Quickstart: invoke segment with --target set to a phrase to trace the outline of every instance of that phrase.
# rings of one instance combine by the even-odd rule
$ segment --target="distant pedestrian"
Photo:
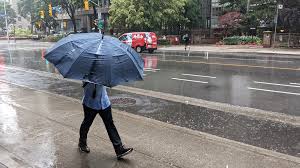
[[[117,156],[117,160],[133,151],[133,148],[126,148],[122,143],[121,139],[115,126],[113,121],[111,109],[111,104],[108,97],[105,86],[86,82],[83,82],[84,94],[83,100],[82,100],[84,112],[84,119],[81,125],[80,130],[79,146],[79,150],[83,152],[89,153],[91,151],[87,145],[87,136],[89,129],[93,122],[93,121],[97,114],[100,115],[104,123],[106,130],[115,150]]]
[[[186,34],[183,36],[183,40],[185,44],[185,52],[186,50],[186,49],[189,43],[190,39],[188,34]]]

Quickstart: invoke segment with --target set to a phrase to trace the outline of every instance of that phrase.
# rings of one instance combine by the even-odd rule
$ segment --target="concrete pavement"
[[[186,49],[191,51],[192,52],[202,52],[202,51],[206,52],[210,52],[229,53],[252,53],[271,54],[279,54],[296,55],[300,56],[300,49],[280,48],[264,48],[261,46],[241,45],[191,45]],[[185,46],[181,45],[174,45],[172,46],[162,46],[157,50],[160,51],[184,51]]]
[[[95,120],[90,132],[88,142],[91,149],[91,154],[80,154],[77,150],[78,130],[83,116],[80,101],[67,97],[43,91],[35,90],[1,81],[0,86],[0,167],[95,167],[153,167],[157,168],[161,167],[202,168],[256,168],[260,167],[269,168],[296,168],[300,166],[300,160],[299,158],[221,138],[208,134],[164,123],[151,119],[131,114],[113,109],[113,113],[116,125],[120,133],[124,143],[134,147],[135,151],[123,160],[119,161],[116,160],[111,143],[109,141],[100,117]]]
[[[230,53],[251,53],[272,54],[277,54],[296,55],[300,55],[300,49],[282,48],[263,48],[262,46],[246,45],[209,45],[205,44],[203,45],[190,45],[188,49],[192,52],[209,52]],[[18,41],[11,40],[10,43],[12,45],[23,45],[29,47],[29,46],[34,47],[47,47],[47,48],[51,46],[56,43],[50,42],[43,42],[31,40],[16,40]],[[159,46],[158,52],[159,51],[178,51],[176,52],[184,51],[184,45],[174,45],[170,46]],[[7,40],[0,40],[0,45],[3,45],[7,44]]]

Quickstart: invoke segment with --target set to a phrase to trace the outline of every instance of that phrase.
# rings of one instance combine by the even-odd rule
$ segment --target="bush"
[[[49,36],[48,36],[42,39],[43,42],[56,42],[63,38],[65,36],[61,35],[51,36],[53,35]]]
[[[161,45],[170,45],[170,41],[166,39],[158,39],[158,44]]]
[[[15,36],[18,37],[30,37],[31,35],[31,31],[27,29],[17,28],[15,30]],[[9,33],[13,35],[13,32]]]
[[[248,44],[252,44],[259,45],[263,42],[262,41],[259,37],[253,36],[254,37],[250,36],[233,36],[231,37],[227,37],[223,39],[223,44],[228,45],[238,45],[242,44],[243,45]]]

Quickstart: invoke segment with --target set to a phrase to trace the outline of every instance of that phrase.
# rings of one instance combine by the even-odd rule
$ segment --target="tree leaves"
[[[150,0],[152,1],[146,0],[113,0],[111,4],[109,14],[110,12],[110,23],[113,28],[134,30],[135,31],[150,31],[161,30],[164,26],[171,27],[182,23],[186,21],[186,19],[183,15],[184,11],[184,7],[186,3],[186,0]]]
[[[17,22],[15,21],[16,15],[16,14],[14,10],[13,10],[9,4],[6,4],[6,8],[7,16],[8,24],[11,24]],[[1,12],[0,21],[0,28],[2,29],[6,27],[6,25],[4,13],[5,13],[4,10],[4,4],[2,3],[0,3],[0,14]]]

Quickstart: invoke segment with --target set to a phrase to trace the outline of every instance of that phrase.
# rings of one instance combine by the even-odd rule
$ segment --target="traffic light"
[[[41,10],[40,13],[40,18],[43,19],[44,19],[45,14],[43,10]]]
[[[49,11],[49,16],[52,17],[53,16],[52,9],[52,5],[50,4],[48,5]]]
[[[87,10],[85,11],[89,10],[89,4],[88,0],[84,0],[84,10]]]

